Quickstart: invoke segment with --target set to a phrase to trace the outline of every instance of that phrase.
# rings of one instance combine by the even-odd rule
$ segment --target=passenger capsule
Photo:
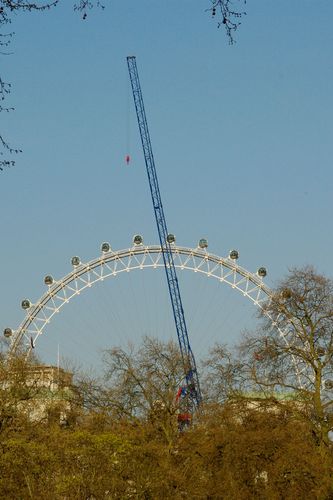
[[[46,275],[48,276],[45,276],[44,280],[44,284],[48,286],[51,286],[54,282],[54,280],[52,276],[50,275]]]
[[[293,294],[292,290],[288,288],[284,288],[281,292],[281,298],[287,300],[291,299],[291,298]]]
[[[103,242],[105,243],[102,243],[101,247],[101,251],[102,253],[106,253],[110,252],[111,248],[110,244],[107,242]]]
[[[260,267],[257,272],[258,275],[263,278],[264,277],[267,275],[267,271],[265,267]]]
[[[168,234],[167,238],[167,242],[171,244],[174,244],[176,240],[175,235],[170,233],[171,234]]]
[[[12,332],[13,333],[11,328],[5,328],[3,333],[6,338],[8,338],[12,336]]]
[[[325,389],[331,390],[332,388],[333,390],[333,381],[331,380],[326,380],[324,383]]]
[[[318,357],[322,357],[325,356],[326,352],[326,350],[322,347],[318,347],[317,350],[317,355]]]
[[[133,241],[134,245],[142,245],[143,243],[143,237],[140,235],[136,235],[133,237]]]
[[[81,261],[79,257],[77,256],[73,256],[71,260],[71,262],[72,266],[76,267],[80,265],[81,263]]]
[[[28,299],[24,299],[21,303],[21,307],[25,310],[29,309],[31,307],[31,303]]]
[[[199,240],[198,246],[202,249],[204,249],[208,247],[208,243],[207,239],[206,239],[203,238]]]
[[[231,250],[229,254],[229,258],[233,260],[237,260],[239,258],[239,254],[237,250]]]

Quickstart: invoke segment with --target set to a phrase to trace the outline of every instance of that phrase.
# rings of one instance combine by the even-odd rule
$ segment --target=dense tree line
[[[0,476],[0,496],[7,499],[28,498],[82,499],[117,498],[219,498],[238,499],[261,498],[329,498],[332,493],[332,456],[322,457],[305,422],[294,420],[284,414],[265,411],[256,412],[244,409],[235,419],[235,409],[211,408],[186,432],[175,434],[172,444],[166,440],[158,424],[150,421],[131,422],[127,420],[114,420],[102,413],[88,413],[83,420],[62,429],[55,421],[36,425],[25,421],[1,434]]]
[[[307,268],[292,270],[280,284],[261,312],[262,324],[258,331],[246,334],[240,348],[233,354],[223,346],[215,346],[203,364],[201,377],[205,402],[186,431],[179,424],[180,403],[175,396],[183,381],[183,368],[177,346],[172,342],[166,343],[146,337],[140,346],[131,346],[126,350],[115,348],[104,352],[105,372],[100,379],[78,376],[71,392],[71,407],[66,409],[66,419],[61,418],[63,401],[59,398],[51,401],[45,414],[38,419],[29,417],[28,404],[38,400],[40,387],[29,375],[32,365],[23,357],[9,358],[2,356],[0,366],[0,498],[14,498],[96,499],[101,498],[226,498],[231,499],[270,498],[285,499],[306,498],[333,499],[332,411],[332,383],[331,376],[333,352],[333,289],[331,280]]]

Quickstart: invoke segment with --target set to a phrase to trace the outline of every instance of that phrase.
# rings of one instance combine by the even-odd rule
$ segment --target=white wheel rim
[[[27,340],[28,350],[31,350],[31,339],[35,347],[38,339],[55,314],[59,312],[65,304],[69,303],[71,299],[100,281],[113,277],[123,272],[127,272],[138,269],[153,268],[160,268],[164,267],[161,246],[146,246],[140,245],[127,249],[103,254],[97,258],[78,266],[60,280],[54,282],[35,304],[28,309],[25,317],[18,329],[14,331],[11,340],[10,352],[14,353],[23,340]],[[236,261],[229,258],[219,257],[199,248],[193,249],[187,247],[173,246],[172,250],[176,269],[188,270],[215,278],[240,292],[260,308],[272,294],[271,289],[264,284],[262,278],[238,265]]]
[[[147,246],[139,245],[131,248],[118,251],[110,251],[84,264],[82,263],[61,279],[53,282],[39,300],[28,309],[25,317],[17,330],[13,331],[9,352],[10,355],[15,353],[18,348],[26,341],[28,355],[40,336],[55,314],[59,312],[66,303],[86,289],[103,280],[114,277],[121,273],[139,269],[151,268],[155,269],[164,267],[161,247],[154,245]],[[205,249],[183,247],[172,245],[172,249],[175,267],[182,270],[187,270],[214,278],[238,291],[253,302],[258,308],[262,309],[264,304],[272,297],[273,291],[264,283],[262,278],[238,265],[236,260],[211,254]],[[280,334],[288,346],[286,331],[279,329]],[[296,372],[300,383],[300,373],[295,362]],[[271,319],[265,310],[264,314]]]

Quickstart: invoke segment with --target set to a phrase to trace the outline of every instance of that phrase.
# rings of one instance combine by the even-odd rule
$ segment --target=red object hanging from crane
[[[125,159],[127,166],[129,164],[130,160],[131,160],[130,155],[126,155]]]

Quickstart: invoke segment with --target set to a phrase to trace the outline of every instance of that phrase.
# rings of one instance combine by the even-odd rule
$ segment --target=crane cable
[[[126,112],[125,125],[126,129],[125,134],[125,142],[126,140],[125,149],[126,153],[125,154],[125,162],[127,166],[128,166],[131,160],[131,122],[130,109],[131,89],[130,82],[128,82],[126,96]]]

